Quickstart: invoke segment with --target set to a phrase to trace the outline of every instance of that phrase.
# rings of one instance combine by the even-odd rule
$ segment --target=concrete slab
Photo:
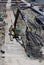
[[[44,59],[40,64],[39,60],[35,59],[28,58],[23,48],[15,39],[12,41],[10,41],[8,33],[9,33],[9,28],[11,24],[11,18],[10,14],[14,17],[12,13],[14,12],[10,11],[7,11],[8,19],[7,17],[6,21],[8,24],[6,31],[6,35],[5,42],[6,43],[4,48],[5,50],[5,55],[4,53],[5,58],[4,59],[5,65],[25,65],[23,64],[28,65],[38,65],[36,64],[40,65],[44,65]],[[12,19],[14,19],[13,17]]]
[[[8,11],[6,12],[7,14],[7,18],[5,20],[7,24],[8,22],[8,25],[6,27],[5,40],[5,44],[3,48],[5,50],[5,54],[2,55],[1,53],[0,60],[0,65],[44,65],[44,60],[40,63],[38,59],[34,59],[28,58],[25,52],[23,47],[14,39],[13,41],[10,41],[9,34],[9,28],[11,24],[11,18],[13,23],[14,21],[14,16],[12,11]],[[2,58],[3,55],[5,58]]]

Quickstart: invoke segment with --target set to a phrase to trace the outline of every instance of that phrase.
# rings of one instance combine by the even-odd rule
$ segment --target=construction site
[[[0,65],[44,65],[44,0],[43,1],[41,0],[0,0]]]

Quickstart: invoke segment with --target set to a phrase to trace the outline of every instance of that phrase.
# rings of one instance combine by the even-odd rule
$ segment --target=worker
[[[10,40],[13,41],[13,37],[14,33],[12,30],[12,26],[13,28],[12,24],[9,29],[10,34],[9,32],[10,38]]]

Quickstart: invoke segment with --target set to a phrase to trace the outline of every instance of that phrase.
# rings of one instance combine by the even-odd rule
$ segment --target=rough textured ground
[[[38,59],[34,59],[28,58],[23,48],[15,39],[12,41],[11,42],[8,34],[9,34],[9,28],[11,24],[11,18],[13,23],[14,22],[14,18],[13,13],[12,11],[8,11],[6,12],[8,17],[7,18],[6,20],[5,18],[6,23],[8,23],[8,25],[6,27],[6,31],[5,42],[5,46],[4,44],[3,50],[5,50],[5,54],[2,55],[0,52],[0,65],[44,65],[44,60],[40,63]],[[5,58],[2,58],[3,55]]]

